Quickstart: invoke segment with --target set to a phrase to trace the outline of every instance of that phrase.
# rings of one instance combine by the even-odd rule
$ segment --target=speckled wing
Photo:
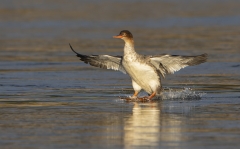
[[[91,66],[100,67],[98,68],[108,69],[117,70],[123,72],[125,75],[126,73],[126,72],[121,63],[122,61],[122,56],[118,56],[102,55],[83,55],[78,53],[74,50],[70,44],[69,45],[70,47],[75,54],[76,52],[76,56],[80,58],[80,60],[86,63],[86,64],[90,64]]]
[[[165,76],[165,74],[172,74],[177,71],[188,66],[191,66],[200,64],[206,62],[207,58],[207,54],[206,53],[201,55],[195,56],[187,56],[169,55],[164,55],[150,56],[150,61],[161,73],[164,78]]]

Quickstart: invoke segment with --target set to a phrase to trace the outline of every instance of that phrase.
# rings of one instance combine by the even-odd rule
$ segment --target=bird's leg
[[[139,92],[138,91],[134,91],[136,92],[132,95],[134,96],[123,98],[121,98],[127,100],[125,101],[129,101],[136,100],[138,97],[137,96]]]
[[[136,90],[134,94],[133,94],[132,98],[136,99],[139,92],[137,91]]]
[[[144,102],[151,101],[151,100],[154,96],[155,98],[156,92],[153,92],[150,96],[146,97],[144,97],[138,98],[139,101]]]
[[[130,101],[134,99],[136,99],[142,102],[151,101],[152,98],[155,97],[156,93],[157,92],[153,92],[150,96],[146,97],[139,97],[141,98],[137,97],[137,96],[139,92],[137,91],[136,90],[132,97],[128,97],[124,100]]]
[[[156,92],[153,92],[148,98],[148,100],[151,100],[154,96],[155,98]]]

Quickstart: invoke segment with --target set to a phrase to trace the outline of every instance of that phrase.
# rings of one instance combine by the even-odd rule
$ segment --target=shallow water
[[[206,1],[190,1],[186,0],[179,2],[174,0],[168,1],[106,1],[100,2],[94,1],[73,1],[69,2],[52,0],[48,1],[10,1],[1,1],[0,10],[0,53],[0,143],[1,149],[16,148],[144,148],[238,148],[240,139],[240,42],[239,11],[240,4],[238,0]],[[186,55],[209,54],[208,62],[197,66],[185,68],[163,80],[164,94],[164,100],[143,103],[139,102],[125,102],[118,97],[123,96],[129,96],[133,94],[130,78],[120,72],[98,69],[80,62],[68,46],[69,42],[79,53],[90,54],[99,54],[122,55],[123,42],[112,38],[123,29],[128,29],[132,31],[135,39],[137,52],[144,54],[160,54],[164,53]],[[147,94],[141,91],[140,96],[144,96]]]

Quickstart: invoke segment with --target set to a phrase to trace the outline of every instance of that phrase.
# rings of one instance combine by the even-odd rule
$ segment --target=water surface
[[[179,2],[174,0],[168,1],[95,1],[73,1],[69,2],[52,0],[31,2],[25,1],[1,1],[0,38],[0,144],[2,149],[15,148],[143,148],[238,148],[240,139],[240,50],[239,8],[240,4],[237,0],[207,1],[193,1],[186,0]],[[161,101],[141,103],[137,102],[125,102],[118,97],[133,95],[130,78],[120,72],[98,69],[80,62],[68,46],[70,42],[79,53],[88,54],[99,54],[122,55],[123,42],[112,38],[112,36],[117,34],[123,29],[129,29],[134,35],[137,51],[142,54],[160,54],[164,53],[186,55],[209,54],[209,62],[196,66],[186,68],[162,80],[165,98]],[[139,96],[147,95],[143,92]]]

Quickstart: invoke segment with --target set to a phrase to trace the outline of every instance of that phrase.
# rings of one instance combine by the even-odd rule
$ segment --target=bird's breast
[[[154,71],[154,67],[150,67],[152,66],[145,64],[147,63],[143,63],[136,61],[131,61],[123,60],[122,64],[124,67],[126,71],[135,82],[139,85],[145,90],[148,92],[152,92],[152,87],[153,85],[149,83],[155,83],[157,84],[153,86],[157,86],[161,84],[160,83],[159,77],[155,70]]]

